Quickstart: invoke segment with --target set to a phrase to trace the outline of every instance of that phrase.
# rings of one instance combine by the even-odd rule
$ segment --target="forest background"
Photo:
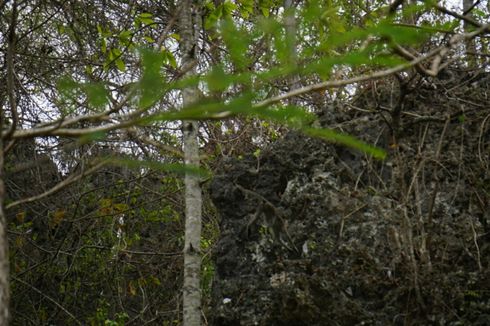
[[[457,4],[434,1],[278,1],[72,1],[0,0],[1,83],[0,88],[0,325],[32,325],[65,324],[120,325],[131,324],[196,325],[206,321],[214,271],[213,247],[220,235],[219,218],[207,192],[208,180],[225,168],[231,158],[240,159],[248,155],[260,156],[265,148],[291,130],[346,146],[381,160],[396,143],[399,111],[389,112],[388,147],[380,148],[334,129],[320,128],[314,115],[335,103],[348,102],[363,93],[375,92],[393,79],[402,89],[414,81],[429,84],[432,77],[444,75],[446,67],[454,64],[475,71],[487,71],[489,2],[465,0]],[[360,108],[383,114],[383,108]]]

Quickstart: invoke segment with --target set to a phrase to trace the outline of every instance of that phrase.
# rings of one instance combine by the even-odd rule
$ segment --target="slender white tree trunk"
[[[184,269],[183,300],[183,321],[185,326],[195,326],[201,324],[201,296],[200,281],[201,259],[200,248],[201,226],[201,210],[202,202],[199,176],[187,173],[185,177],[185,213],[186,217],[185,228]],[[195,66],[194,62],[197,58],[198,50],[199,14],[201,7],[199,1],[183,0],[180,4],[180,29],[182,61],[183,69],[187,70],[186,77],[195,74],[195,68],[188,69],[189,65]],[[196,121],[183,121],[183,130],[184,156],[186,165],[199,166],[198,125]],[[199,92],[197,87],[188,87],[182,91],[184,108],[199,100]]]
[[[476,40],[474,39],[468,39],[465,45],[467,54],[466,55],[469,66],[472,67],[476,66],[476,59],[475,55],[477,51],[476,50]],[[463,11],[466,17],[473,18],[473,16],[471,12],[473,9],[474,4],[474,0],[463,0],[462,4],[463,6]],[[471,30],[471,24],[465,21],[464,24],[464,31],[466,32],[470,32]]]
[[[286,34],[286,40],[288,47],[288,51],[289,57],[288,64],[296,67],[297,63],[297,48],[296,35],[297,31],[295,13],[295,8],[292,0],[284,0],[283,6],[285,11],[284,22]],[[295,73],[289,80],[290,85],[288,89],[292,90],[296,89],[300,87],[299,76]],[[293,105],[297,104],[297,99],[292,99],[288,102]]]

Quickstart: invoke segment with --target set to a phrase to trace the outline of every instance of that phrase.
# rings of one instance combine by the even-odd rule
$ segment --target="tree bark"
[[[477,53],[476,46],[476,40],[473,38],[467,40],[465,45],[466,49],[466,55],[468,64],[471,68],[476,66],[476,59],[475,54]],[[474,0],[463,0],[462,7],[463,5],[463,11],[464,15],[470,18],[473,18],[472,11],[474,7]],[[465,21],[464,23],[464,30],[466,33],[470,32],[473,26],[469,23]]]
[[[7,225],[4,207],[5,190],[4,175],[4,161],[3,140],[0,139],[0,326],[8,325],[9,315],[9,301],[10,297],[9,288],[9,257],[8,248]],[[0,125],[0,130],[3,129]]]
[[[14,0],[12,9],[8,35],[8,44],[6,56],[6,65],[7,69],[6,78],[6,86],[7,94],[11,115],[11,122],[9,127],[8,125],[3,107],[0,107],[0,135],[7,131],[6,137],[0,137],[0,326],[6,326],[9,322],[9,308],[10,298],[9,275],[9,256],[7,230],[7,223],[4,204],[6,191],[5,190],[5,176],[4,172],[5,154],[5,141],[15,130],[17,122],[17,111],[15,94],[14,71],[14,55],[16,43],[16,37],[15,32],[17,20],[17,2]]]
[[[183,305],[183,325],[188,326],[196,326],[201,324],[201,294],[200,281],[201,259],[200,248],[201,226],[201,211],[202,203],[200,183],[198,175],[186,173],[185,178],[185,231],[184,264]],[[182,65],[186,71],[185,78],[196,73],[194,62],[197,58],[198,41],[200,1],[182,0],[180,10],[180,33],[181,41],[180,48],[182,55]],[[183,121],[183,129],[184,157],[186,166],[199,167],[198,123],[194,121]],[[183,109],[199,100],[199,92],[196,86],[184,88],[182,93]],[[185,69],[189,65],[193,65],[192,69]]]
[[[283,4],[285,13],[284,20],[285,29],[286,35],[286,42],[288,46],[288,53],[289,57],[288,64],[294,66],[296,69],[297,63],[297,47],[296,36],[297,30],[296,25],[295,8],[292,0],[284,0]],[[289,82],[289,90],[292,90],[300,88],[299,76],[295,73],[290,77]],[[297,99],[294,98],[289,101],[289,104],[293,105],[297,105]]]

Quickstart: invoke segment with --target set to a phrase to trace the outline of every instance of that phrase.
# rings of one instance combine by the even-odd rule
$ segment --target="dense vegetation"
[[[488,101],[484,87],[462,88],[453,81],[471,85],[488,70],[488,5],[480,1],[463,1],[460,6],[438,1],[284,1],[146,1],[0,0],[0,133],[0,324],[5,324],[9,305],[11,325],[141,325],[146,324],[175,325],[182,324],[183,251],[185,240],[185,176],[198,176],[203,190],[202,233],[200,242],[203,321],[207,323],[217,251],[213,251],[220,234],[220,220],[207,192],[211,177],[232,170],[237,161],[262,157],[272,143],[292,131],[343,146],[377,161],[404,147],[398,143],[411,129],[404,124],[407,117],[427,121],[445,121],[447,115],[462,122],[468,117],[465,106],[449,114],[443,106],[420,112],[410,112],[411,91],[425,87],[439,87],[433,78],[454,86],[437,88],[446,95],[463,88],[465,93],[478,89],[475,99],[482,104],[469,109],[478,112],[471,126],[478,136],[488,134]],[[367,111],[387,126],[382,143],[335,124],[346,119],[344,109]],[[181,121],[198,121],[200,166],[185,164],[182,136],[186,129]],[[476,210],[488,211],[488,175],[472,178],[480,185],[474,193],[481,204]],[[488,170],[488,139],[481,136],[471,157]],[[475,221],[474,230],[476,247],[488,237],[488,216]],[[193,14],[193,30],[185,30],[181,21],[188,11]],[[183,93],[190,90],[199,91],[199,99],[187,105]],[[182,51],[187,35],[193,35],[192,57]],[[473,288],[462,295],[482,295]],[[382,98],[393,96],[389,88],[397,88],[397,98]],[[328,115],[327,123],[315,121],[323,116]],[[426,259],[415,254],[410,262]],[[486,261],[477,260],[483,271]]]

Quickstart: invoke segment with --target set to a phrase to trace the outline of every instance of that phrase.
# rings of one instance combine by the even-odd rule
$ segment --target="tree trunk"
[[[293,0],[284,0],[284,10],[285,12],[284,21],[286,36],[286,41],[288,48],[288,65],[294,66],[296,69],[297,63],[297,48],[296,36],[297,30],[296,26],[295,9],[293,2]],[[300,87],[299,77],[296,73],[290,77],[289,82],[289,90],[293,90]],[[293,98],[288,103],[292,105],[297,105],[297,100]]]
[[[468,64],[471,68],[476,66],[476,42],[474,38],[467,40],[465,45],[466,49],[466,55]],[[474,5],[474,0],[463,0],[463,12],[466,17],[473,18],[472,12]],[[464,24],[464,31],[467,33],[472,31],[472,25],[465,21]]]
[[[9,259],[8,248],[7,225],[4,208],[5,189],[4,176],[4,160],[3,141],[0,139],[0,326],[8,325],[9,315],[9,300],[10,296],[9,289]],[[0,133],[4,129],[0,127]]]
[[[7,223],[4,203],[6,191],[5,186],[4,164],[5,162],[5,139],[9,137],[0,137],[0,326],[6,326],[9,322],[9,308],[10,298],[9,275],[9,256],[7,232]],[[15,93],[14,72],[14,55],[16,43],[16,38],[15,31],[17,20],[17,2],[14,0],[12,9],[8,35],[8,44],[6,56],[6,65],[7,69],[6,78],[6,87],[12,120],[9,127],[6,120],[4,108],[0,105],[0,135],[2,135],[4,130],[8,130],[8,135],[15,130],[17,119],[17,113]]]
[[[201,298],[200,279],[201,261],[200,248],[201,226],[201,208],[202,204],[200,182],[198,175],[187,173],[185,177],[185,213],[186,217],[185,228],[184,269],[183,300],[183,322],[185,326],[195,326],[201,324]],[[180,33],[181,41],[180,48],[182,55],[182,69],[187,70],[186,77],[195,74],[195,68],[190,69],[186,68],[190,65],[194,65],[197,55],[199,25],[198,23],[200,7],[198,1],[183,0],[181,4],[180,13]],[[183,129],[184,157],[186,166],[199,166],[198,125],[196,121],[183,121]],[[196,86],[184,88],[182,93],[184,109],[199,100],[199,92]]]

